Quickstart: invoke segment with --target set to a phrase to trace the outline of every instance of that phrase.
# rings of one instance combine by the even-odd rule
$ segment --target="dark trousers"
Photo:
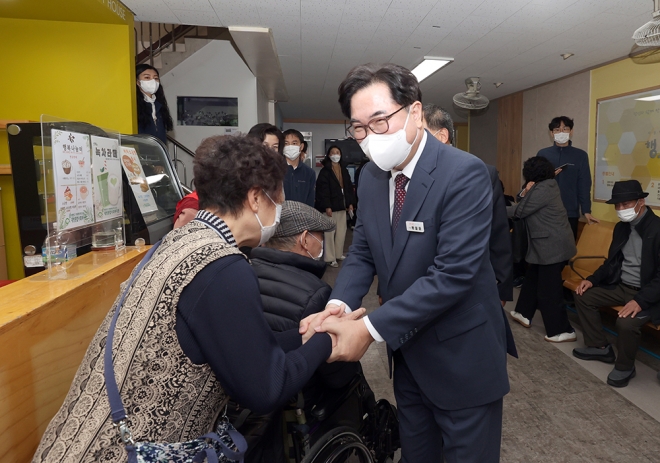
[[[577,217],[572,217],[574,218],[569,217],[568,220],[574,236],[574,238],[577,242],[578,226],[579,218]]]
[[[585,343],[589,347],[603,347],[609,345],[603,329],[599,307],[606,307],[624,305],[633,299],[637,291],[620,284],[612,290],[599,287],[592,287],[581,296],[575,295],[575,304],[583,330]],[[618,334],[617,343],[617,356],[615,368],[622,371],[630,371],[634,366],[635,358],[641,336],[641,327],[650,320],[650,315],[647,310],[638,313],[635,317],[617,318],[616,327]]]
[[[482,406],[457,410],[443,410],[435,406],[422,391],[410,372],[402,355],[395,351],[394,358],[394,390],[397,403],[401,444],[401,463],[432,463],[445,461],[449,463],[498,463],[500,459],[503,399]]]
[[[562,262],[548,265],[529,264],[515,310],[531,321],[537,309],[540,310],[548,338],[562,333],[574,331],[570,324],[565,307],[562,302],[563,286],[561,272],[565,264]]]

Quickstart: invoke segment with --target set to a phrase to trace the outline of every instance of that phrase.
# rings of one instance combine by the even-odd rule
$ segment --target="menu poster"
[[[146,179],[143,168],[135,148],[125,147],[121,146],[121,163],[137,202],[139,208],[143,215],[157,211],[158,209],[155,201]]]
[[[52,145],[53,169],[55,173],[55,193],[57,222],[59,231],[76,228],[94,223],[93,200],[91,193],[92,187],[89,135],[53,129],[51,131]]]
[[[96,220],[98,222],[123,216],[122,185],[122,181],[118,140],[110,138],[91,136],[93,168],[94,201]]]

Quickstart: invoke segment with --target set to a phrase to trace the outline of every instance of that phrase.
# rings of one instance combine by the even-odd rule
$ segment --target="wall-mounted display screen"
[[[177,125],[184,126],[211,126],[238,127],[238,98],[212,97],[193,97],[177,96]]]

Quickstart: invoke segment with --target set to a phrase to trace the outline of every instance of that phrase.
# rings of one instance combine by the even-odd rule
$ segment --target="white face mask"
[[[339,163],[341,159],[341,155],[330,155],[329,157],[333,163]]]
[[[271,239],[275,233],[280,222],[282,207],[282,205],[275,203],[265,191],[263,192],[268,198],[276,207],[276,212],[274,222],[271,226],[263,226],[263,225],[257,213],[255,215],[260,226],[261,230],[261,237],[259,243],[259,247]]]
[[[159,87],[159,82],[156,80],[141,80],[140,82],[140,86],[141,88],[144,92],[152,95],[155,94]]]
[[[315,240],[321,245],[321,249],[317,257],[312,256],[310,252],[306,251],[311,258],[315,260],[320,260],[323,255],[323,242],[317,239],[313,234],[308,232],[308,235],[312,237]],[[302,240],[302,235],[301,238],[301,245],[303,245]]]
[[[570,137],[570,133],[561,132],[559,133],[554,134],[554,141],[559,144],[564,144],[568,142]]]
[[[635,209],[638,203],[638,200],[632,208],[631,208],[620,210],[617,211],[617,215],[622,222],[631,222],[636,219],[639,214],[637,213]]]
[[[407,142],[405,129],[406,129],[410,114],[410,110],[403,128],[395,133],[387,134],[372,134],[367,136],[360,144],[360,146],[369,159],[375,163],[381,170],[389,171],[403,163],[409,154],[411,149],[417,138],[417,132],[412,144]]]
[[[283,152],[286,158],[292,161],[296,160],[300,155],[300,146],[293,145],[289,145],[284,147]]]

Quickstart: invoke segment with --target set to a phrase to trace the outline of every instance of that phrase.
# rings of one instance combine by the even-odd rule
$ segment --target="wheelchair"
[[[282,413],[272,417],[255,417],[256,428],[272,418],[277,430],[283,440],[283,452],[286,463],[392,463],[395,451],[400,447],[398,431],[398,422],[396,408],[384,399],[377,401],[360,368],[360,370],[346,386],[338,389],[325,389],[310,403],[304,403],[302,392],[285,407]],[[251,438],[246,436],[250,445],[272,445],[271,436],[263,441],[250,443]],[[255,461],[267,462],[273,456],[262,456]],[[246,431],[238,425],[239,432]],[[245,416],[247,412],[240,412]]]

